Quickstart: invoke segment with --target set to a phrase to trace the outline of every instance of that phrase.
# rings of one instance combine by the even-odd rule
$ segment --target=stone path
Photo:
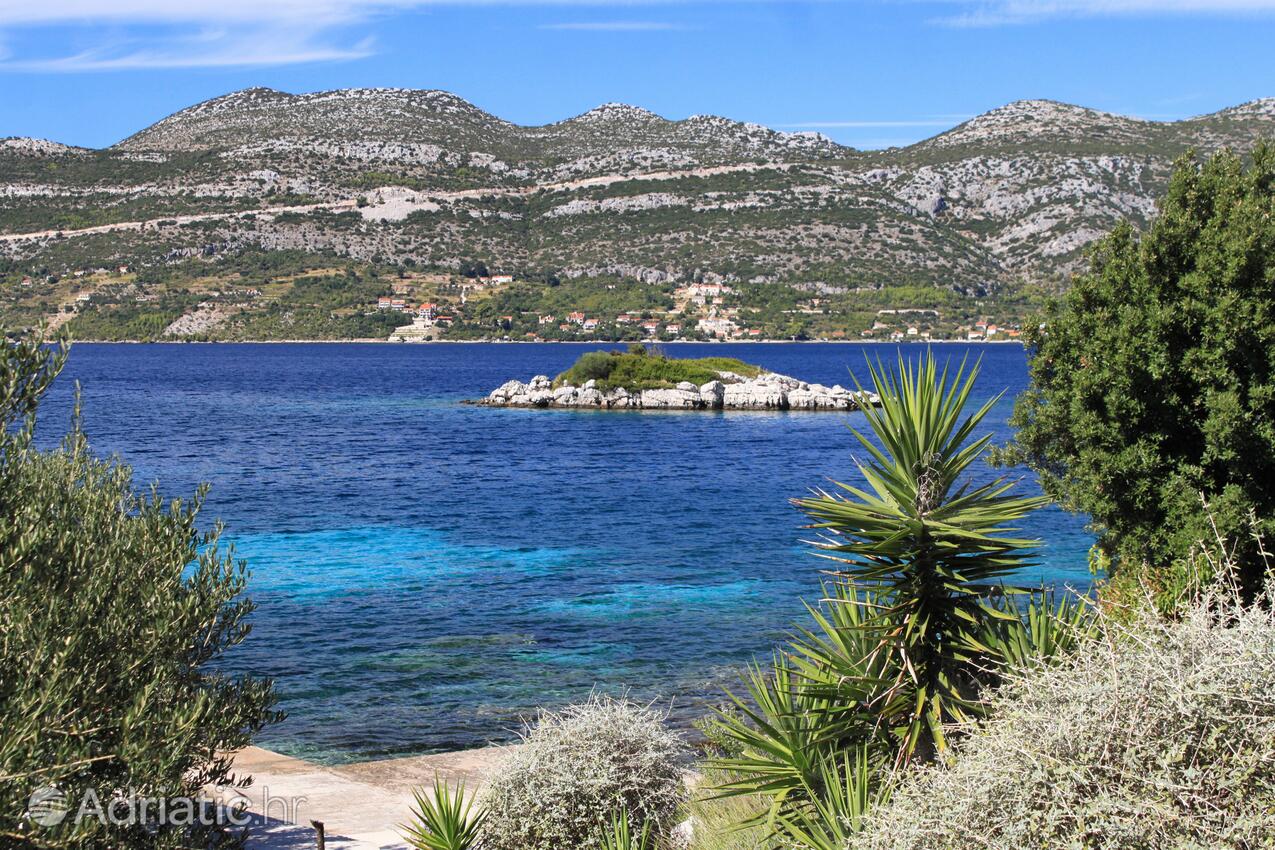
[[[332,850],[407,850],[396,828],[409,818],[413,789],[431,786],[435,774],[450,782],[464,780],[469,789],[481,788],[510,748],[496,747],[442,754],[327,767],[252,746],[235,755],[235,773],[253,776],[253,784],[240,792],[247,800],[252,819],[247,846],[251,850],[312,850],[317,846],[311,821],[320,821],[325,825],[326,847]],[[234,795],[220,794],[219,798],[227,802]]]

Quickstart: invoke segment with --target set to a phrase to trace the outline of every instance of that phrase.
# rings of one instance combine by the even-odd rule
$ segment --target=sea
[[[190,496],[202,481],[211,485],[202,520],[225,522],[224,537],[251,569],[248,593],[257,604],[251,636],[220,662],[226,670],[274,678],[286,719],[262,733],[262,746],[331,764],[462,749],[513,740],[540,708],[554,709],[603,691],[657,704],[684,728],[722,701],[746,664],[765,660],[819,597],[826,562],[812,556],[802,516],[789,501],[835,482],[858,484],[860,449],[850,429],[863,428],[862,414],[822,412],[682,412],[495,409],[465,405],[509,379],[558,374],[593,344],[78,344],[41,412],[40,442],[54,446],[69,427],[76,384],[81,388],[84,426],[97,453],[118,456],[133,467],[139,488],[156,481],[165,496]],[[925,346],[909,344],[666,344],[670,356],[735,356],[791,376],[832,385],[868,380],[868,360],[920,357]],[[1023,522],[1022,535],[1041,540],[1034,563],[1014,579],[1021,584],[1089,589],[1087,520],[1050,505]],[[975,403],[1000,395],[982,430],[1006,442],[1014,399],[1028,384],[1026,354],[1019,345],[932,344],[939,359],[980,364]],[[1023,493],[1040,492],[1031,471],[978,466],[973,477],[1010,476]]]

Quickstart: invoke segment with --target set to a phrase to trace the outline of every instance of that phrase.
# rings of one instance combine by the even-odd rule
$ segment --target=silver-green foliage
[[[664,836],[673,825],[686,793],[680,767],[684,742],[665,727],[661,713],[627,700],[595,696],[585,703],[554,713],[545,712],[497,772],[486,795],[488,814],[484,832],[484,850],[583,850],[600,847],[601,837],[611,826],[614,812],[625,812],[630,829],[639,833],[649,827],[652,837]]]
[[[853,850],[942,850],[971,847],[1071,847],[1098,850],[1161,850],[1165,848],[1275,848],[1275,594],[1270,589],[1258,605],[1247,606],[1222,594],[1198,602],[1176,623],[1146,613],[1129,620],[1103,615],[1101,634],[1085,641],[1064,665],[1031,668],[998,691],[991,700],[990,719],[957,746],[952,763],[931,765],[905,778],[889,804],[868,815],[866,831],[846,845]]]

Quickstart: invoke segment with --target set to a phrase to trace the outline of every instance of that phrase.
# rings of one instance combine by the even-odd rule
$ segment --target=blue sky
[[[28,135],[88,146],[106,146],[182,107],[235,89],[260,85],[295,92],[359,86],[445,88],[504,118],[523,124],[548,123],[611,101],[633,103],[674,119],[707,112],[790,130],[813,129],[860,148],[905,144],[928,137],[972,115],[1020,98],[1048,98],[1156,119],[1184,118],[1275,93],[1275,0],[700,0],[111,0],[0,0],[0,136]]]

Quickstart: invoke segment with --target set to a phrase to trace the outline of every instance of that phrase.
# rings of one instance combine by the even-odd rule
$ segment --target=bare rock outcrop
[[[674,387],[629,390],[623,387],[599,389],[595,380],[586,381],[582,386],[555,385],[546,375],[537,375],[527,383],[514,380],[508,381],[474,404],[497,407],[599,409],[685,410],[779,410],[848,411],[880,404],[880,398],[873,393],[852,391],[838,385],[830,387],[767,371],[754,378],[746,378],[731,372],[722,372],[718,378],[698,386],[690,382],[682,382]]]

